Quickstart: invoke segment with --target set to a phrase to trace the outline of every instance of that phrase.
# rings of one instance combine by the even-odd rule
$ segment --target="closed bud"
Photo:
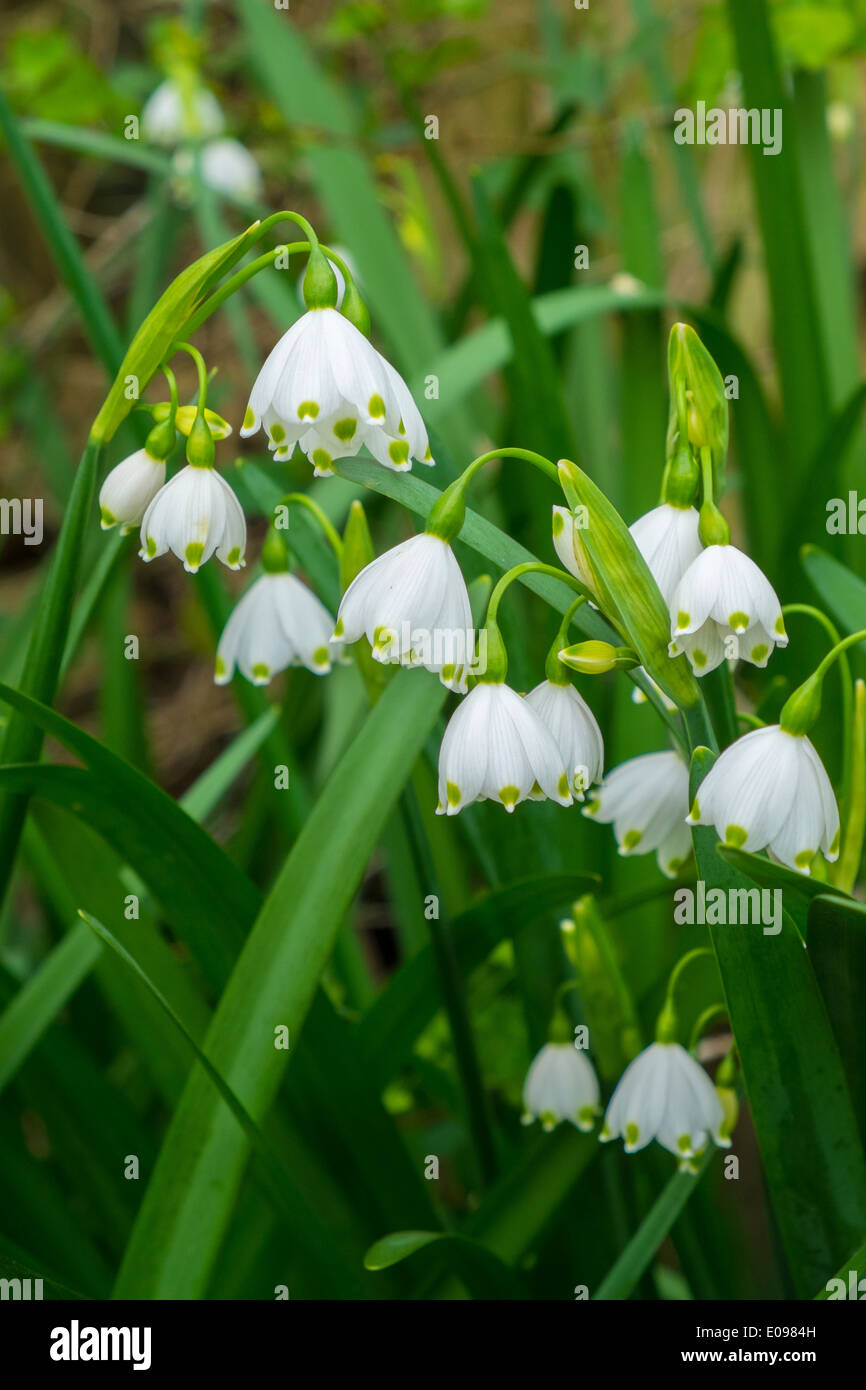
[[[615,647],[603,640],[588,640],[568,647],[558,652],[558,660],[569,668],[588,675],[599,675],[615,669],[629,669],[640,664],[631,648]]]
[[[332,266],[318,246],[311,248],[303,283],[303,296],[307,309],[335,308],[338,297],[338,284]]]
[[[680,444],[677,411],[678,392],[685,392],[688,443],[696,450],[708,446],[712,456],[715,497],[719,498],[724,488],[724,473],[729,433],[728,404],[722,376],[714,360],[693,329],[686,324],[677,323],[672,328],[669,340],[668,358],[671,404],[667,455],[671,460]]]
[[[215,451],[213,439],[209,428],[203,415],[197,414],[189,433],[186,449],[186,457],[189,464],[195,467],[209,468],[213,466]]]

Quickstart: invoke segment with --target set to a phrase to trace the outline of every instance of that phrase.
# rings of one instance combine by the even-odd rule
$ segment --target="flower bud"
[[[209,468],[213,466],[215,451],[213,439],[209,428],[203,415],[197,414],[189,433],[186,449],[186,457],[189,464],[195,467]]]
[[[631,648],[613,646],[605,641],[597,640],[588,640],[565,648],[557,653],[558,659],[561,663],[576,671],[590,675],[599,675],[615,669],[630,669],[640,664]]]
[[[668,434],[668,459],[672,458],[680,442],[677,411],[678,392],[685,391],[688,440],[695,450],[708,446],[712,455],[715,497],[720,496],[724,485],[724,469],[729,436],[728,404],[722,377],[714,360],[693,329],[686,324],[677,323],[672,328],[669,340],[668,363],[671,403],[671,413]]]

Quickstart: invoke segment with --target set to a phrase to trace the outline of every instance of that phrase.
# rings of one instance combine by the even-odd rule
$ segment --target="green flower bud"
[[[311,248],[303,283],[303,298],[308,309],[335,307],[337,303],[338,287],[336,277],[329,261],[319,247]]]
[[[202,415],[197,415],[191,427],[186,446],[186,457],[189,464],[196,467],[213,467],[215,451],[214,443],[208,426],[205,419]]]
[[[632,649],[621,647],[615,647],[605,641],[597,640],[588,640],[565,648],[557,654],[560,662],[572,669],[585,674],[598,675],[617,669],[630,669],[640,664]]]
[[[233,428],[226,420],[214,411],[206,408],[204,413],[212,438],[218,441],[230,437]],[[175,427],[185,436],[189,436],[198,411],[196,405],[185,405],[178,408],[175,415]],[[150,412],[155,421],[160,422],[169,418],[171,407],[170,402],[159,402],[151,406],[142,407]]]
[[[805,735],[818,719],[821,709],[823,680],[813,674],[790,695],[782,708],[780,716],[780,724],[783,730],[793,736]]]
[[[719,498],[724,488],[724,473],[729,434],[728,404],[722,377],[714,360],[692,328],[681,322],[672,327],[669,340],[668,359],[671,405],[668,433],[668,458],[672,459],[680,444],[677,408],[678,391],[685,391],[688,442],[697,450],[705,446],[711,448],[715,497]]]
[[[700,697],[698,686],[684,658],[669,658],[670,615],[654,580],[623,519],[599,488],[572,461],[560,460],[558,467],[563,490],[572,509],[582,507],[585,524],[574,529],[574,544],[579,569],[602,609],[620,631],[646,670],[669,698],[683,709],[698,705]]]

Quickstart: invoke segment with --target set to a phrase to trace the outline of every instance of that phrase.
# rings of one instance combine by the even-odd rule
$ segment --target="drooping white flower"
[[[684,651],[695,674],[700,676],[716,668],[730,653],[725,640],[734,637],[733,654],[755,666],[765,667],[774,646],[785,647],[788,641],[780,604],[774,589],[756,564],[735,546],[715,544],[702,551],[684,574],[671,599],[671,641],[668,649],[672,656]]]
[[[147,562],[169,551],[181,559],[187,572],[194,573],[214,554],[231,569],[239,569],[245,564],[246,526],[243,510],[233,490],[213,467],[186,465],[162,487],[147,507],[141,525],[140,557]]]
[[[149,504],[165,483],[166,460],[154,457],[143,447],[126,458],[114,467],[105,478],[99,493],[101,524],[103,531],[119,524],[125,533],[140,523]]]
[[[701,552],[702,548],[698,533],[699,513],[693,506],[678,507],[665,502],[634,521],[629,530],[667,605],[688,568]]]
[[[601,730],[589,706],[570,682],[559,684],[545,679],[526,696],[527,702],[535,711],[552,734],[569,774],[571,789],[576,799],[583,802],[585,790],[601,779],[603,771],[604,747]]]
[[[180,83],[168,78],[156,88],[146,102],[141,115],[142,129],[147,139],[163,145],[176,145],[187,139],[209,139],[220,135],[224,127],[224,117],[218,100],[210,90],[200,86],[187,92]]]
[[[575,544],[578,531],[575,515],[569,508],[557,505],[552,507],[552,538],[555,551],[563,567],[591,591],[591,577],[587,569],[582,566],[580,559],[580,547]]]
[[[205,143],[195,154],[189,149],[178,150],[173,159],[173,167],[176,173],[183,178],[188,178],[194,171],[197,159],[200,178],[205,185],[218,193],[243,201],[254,202],[261,198],[263,191],[262,175],[255,158],[237,139],[222,138]]]
[[[564,806],[572,805],[569,776],[555,740],[528,702],[504,683],[483,681],[474,687],[457,708],[446,728],[439,754],[437,814],[455,815],[466,805],[477,800],[491,799],[502,803],[508,811],[534,794],[546,796]]]
[[[600,787],[595,790],[583,814],[603,823],[612,823],[620,854],[626,855],[656,852],[658,866],[667,877],[675,877],[691,854],[691,835],[685,820],[689,804],[689,785],[688,768],[677,752],[666,751],[637,756],[621,764],[605,777]]]
[[[818,754],[807,735],[792,735],[777,724],[750,731],[723,751],[700,786],[688,818],[690,825],[714,825],[720,838],[727,844],[755,853],[767,847],[775,859],[808,876],[812,860],[819,850],[832,862],[839,856],[840,819],[833,788]]]
[[[299,579],[287,572],[265,572],[243,595],[234,609],[221,635],[216,655],[215,684],[222,685],[230,682],[236,666],[254,685],[267,685],[274,675],[292,665],[302,665],[315,674],[326,674],[341,651],[341,644],[332,640],[333,619],[319,599]]]
[[[402,377],[347,318],[335,308],[314,308],[302,315],[273,348],[253,386],[240,434],[248,438],[263,425],[277,459],[289,458],[298,443],[320,477],[330,475],[334,459],[354,456],[364,444],[381,464],[395,471],[409,471],[413,460],[431,464],[427,432],[415,403]]]
[[[523,1091],[524,1112],[522,1122],[529,1125],[537,1117],[546,1131],[551,1131],[560,1121],[568,1121],[584,1132],[591,1130],[599,1110],[600,1091],[594,1068],[584,1052],[575,1048],[572,1042],[548,1042],[536,1055],[526,1076]]]
[[[619,1081],[608,1106],[600,1136],[604,1142],[622,1136],[626,1153],[638,1152],[654,1139],[680,1160],[682,1167],[688,1168],[690,1159],[701,1153],[710,1138],[721,1147],[729,1147],[730,1139],[723,1131],[725,1114],[715,1088],[705,1069],[677,1042],[655,1042],[634,1058]]]
[[[474,652],[474,630],[468,592],[462,573],[449,543],[434,535],[424,532],[392,548],[366,566],[348,586],[339,607],[335,636],[348,644],[366,634],[374,658],[382,662],[424,667],[439,674],[443,684],[460,693],[467,689],[466,667],[472,663]]]

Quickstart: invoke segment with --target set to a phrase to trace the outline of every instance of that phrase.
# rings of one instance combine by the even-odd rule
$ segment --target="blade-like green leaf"
[[[720,969],[727,1008],[736,1041],[767,1182],[794,1283],[800,1296],[809,1298],[866,1230],[866,1166],[840,1056],[809,956],[789,915],[783,913],[783,928],[777,935],[765,935],[761,927],[731,923],[708,927]],[[709,888],[748,888],[750,881],[719,856],[713,828],[694,828],[693,835],[699,875]],[[695,796],[714,759],[708,749],[698,749],[692,760],[691,796]]]
[[[478,1242],[456,1234],[424,1231],[400,1231],[381,1238],[367,1252],[364,1262],[367,1270],[387,1270],[423,1250],[443,1252],[454,1273],[465,1283],[475,1299],[506,1300],[524,1299],[526,1295],[517,1276],[504,1262]]]

